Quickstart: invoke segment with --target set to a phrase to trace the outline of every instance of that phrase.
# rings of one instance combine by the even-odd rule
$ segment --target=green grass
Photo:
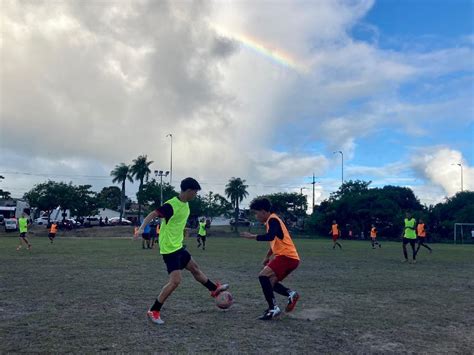
[[[249,352],[254,353],[291,352],[332,353],[345,352],[374,353],[397,352],[471,353],[474,346],[474,313],[473,309],[474,281],[474,247],[433,244],[434,252],[431,256],[424,249],[420,252],[417,265],[401,264],[401,243],[383,243],[382,249],[372,250],[368,242],[342,241],[344,250],[332,250],[330,240],[297,239],[296,243],[302,258],[301,266],[283,284],[298,290],[302,296],[294,313],[272,322],[263,322],[255,319],[266,307],[257,278],[268,244],[236,238],[209,237],[207,251],[196,250],[195,239],[188,239],[189,251],[210,279],[229,282],[236,302],[230,310],[222,311],[217,308],[205,289],[186,272],[182,284],[163,307],[162,315],[167,324],[157,327],[146,320],[145,313],[167,279],[164,263],[156,250],[142,250],[140,242],[127,239],[59,238],[53,246],[43,237],[32,238],[33,250],[14,251],[18,239],[3,236],[0,240],[0,352],[138,352]],[[277,296],[280,305],[284,305],[284,298]]]

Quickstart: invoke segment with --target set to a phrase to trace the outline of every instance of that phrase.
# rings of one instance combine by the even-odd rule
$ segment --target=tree
[[[120,211],[119,224],[121,224],[125,208],[126,195],[125,194],[125,184],[127,180],[133,183],[133,178],[131,175],[130,166],[123,163],[119,164],[121,165],[116,165],[113,171],[111,171],[111,175],[113,178],[112,183],[120,183],[121,185]]]
[[[115,210],[119,210],[121,207],[121,203],[122,199],[121,196],[122,194],[120,188],[113,186],[105,187],[97,194],[98,203],[98,207],[103,208],[107,208]]]
[[[135,180],[139,181],[139,190],[137,196],[139,206],[138,215],[138,220],[141,221],[141,206],[143,202],[140,198],[143,187],[144,181],[148,181],[148,178],[151,171],[149,167],[154,161],[147,161],[147,155],[142,155],[133,160],[133,164],[130,169],[131,173]]]
[[[224,197],[219,194],[214,194],[211,190],[204,198],[204,209],[206,216],[211,218],[223,215],[227,215],[232,209],[232,203],[230,202]]]
[[[243,199],[249,195],[247,191],[248,185],[245,185],[245,180],[238,178],[233,177],[229,181],[225,189],[225,193],[228,198],[230,198],[231,202],[235,209],[235,222],[236,220],[235,226],[236,232],[238,229],[238,223],[237,223],[239,215],[239,204]]]
[[[6,200],[10,198],[11,197],[11,193],[2,189],[0,189],[0,199],[4,199]],[[0,180],[2,180],[5,178],[2,176],[0,176]]]
[[[346,234],[349,228],[356,233],[364,232],[367,235],[371,224],[375,224],[381,236],[392,238],[398,238],[402,231],[402,225],[405,211],[409,211],[414,212],[416,216],[423,213],[423,207],[418,200],[411,189],[395,186],[386,186],[382,188],[375,188],[369,189],[370,182],[358,181],[348,181],[343,184],[338,191],[332,194],[328,200],[322,202],[315,210],[310,219],[308,224],[310,228],[322,234],[326,234],[329,229],[332,220],[336,220]]]
[[[262,198],[264,197],[269,199],[272,205],[274,212],[282,215],[288,217],[305,216],[307,208],[307,201],[306,196],[295,192],[293,193],[288,193],[277,193],[261,196],[256,198]]]
[[[90,185],[80,185],[75,188],[75,202],[72,206],[71,211],[75,216],[79,217],[96,215],[98,213],[99,201],[98,197],[96,193],[90,190],[92,186]]]
[[[83,185],[75,186],[71,183],[67,184],[63,182],[48,181],[48,182],[35,185],[35,187],[25,194],[24,198],[29,202],[30,206],[33,206],[48,212],[48,223],[49,219],[50,211],[59,206],[63,212],[63,218],[64,220],[66,210],[70,210],[74,214],[81,216],[95,214],[97,204],[97,200],[95,192],[91,191],[91,185]]]
[[[142,191],[137,193],[138,199],[144,203],[149,203],[154,204],[155,208],[160,206],[162,204],[161,199],[161,188],[160,184],[154,179],[143,184]],[[176,196],[178,196],[178,192],[172,186],[167,183],[163,183],[163,201],[166,201]]]

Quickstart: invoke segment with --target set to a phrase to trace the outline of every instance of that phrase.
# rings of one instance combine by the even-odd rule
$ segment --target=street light
[[[170,151],[170,185],[172,185],[172,175],[173,153],[173,137],[172,133],[170,133],[165,137],[170,137],[171,148]]]
[[[344,155],[342,151],[334,151],[333,154],[335,154],[340,153],[341,155],[341,186],[344,182]]]
[[[164,177],[168,176],[169,172],[169,171],[164,172],[161,170],[156,170],[154,171],[155,177],[160,177],[160,207],[163,203],[163,175]]]
[[[305,187],[301,187],[300,190],[300,192],[301,196],[303,194],[302,191],[308,188]]]
[[[463,192],[463,167],[462,163],[454,163],[450,165],[455,165],[460,166],[461,170],[461,192]]]

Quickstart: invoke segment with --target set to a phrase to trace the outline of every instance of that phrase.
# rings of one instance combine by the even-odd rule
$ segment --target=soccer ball
[[[217,307],[221,309],[228,309],[233,303],[233,297],[231,293],[227,291],[222,291],[224,292],[219,293],[217,297],[215,298]]]

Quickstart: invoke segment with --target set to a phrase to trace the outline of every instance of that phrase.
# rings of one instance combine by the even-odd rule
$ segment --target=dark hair
[[[180,185],[181,191],[185,191],[189,189],[198,191],[201,190],[201,186],[199,184],[194,178],[189,177],[182,180]]]
[[[250,205],[250,209],[252,210],[259,211],[263,210],[267,212],[271,212],[272,206],[271,207],[271,202],[266,198],[260,198],[252,201],[252,202]]]

